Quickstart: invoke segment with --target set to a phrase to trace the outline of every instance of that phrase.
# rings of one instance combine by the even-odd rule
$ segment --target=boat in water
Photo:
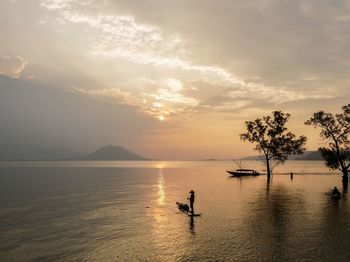
[[[260,175],[260,173],[254,170],[248,169],[238,169],[235,171],[226,170],[226,172],[230,174],[233,177],[251,176],[256,176]]]

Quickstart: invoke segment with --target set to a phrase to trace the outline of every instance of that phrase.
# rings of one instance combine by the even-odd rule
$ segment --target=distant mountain
[[[83,154],[72,151],[64,148],[46,147],[31,145],[16,145],[12,144],[0,143],[0,160],[69,160],[69,159],[81,157]]]
[[[244,157],[238,160],[250,160],[255,161],[260,160],[263,158],[259,156],[246,156],[248,157]]]
[[[95,151],[91,153],[80,158],[82,160],[146,160],[146,159],[140,156],[135,153],[128,150],[120,146],[115,146],[109,145],[98,149]]]
[[[297,160],[304,161],[309,160],[309,161],[313,160],[317,161],[319,160],[323,160],[322,155],[317,151],[306,151],[305,153],[301,155],[292,156],[288,159],[291,160]],[[261,157],[257,156],[250,156],[242,158],[242,160],[261,160]]]
[[[81,153],[66,149],[62,148],[48,147],[37,146],[31,145],[16,145],[12,144],[0,143],[0,160],[146,160],[146,159],[120,146],[114,146],[110,145],[108,146],[102,147],[91,153]]]
[[[298,156],[294,156],[294,159],[292,160],[323,160],[321,153],[318,151],[308,151],[303,154]]]

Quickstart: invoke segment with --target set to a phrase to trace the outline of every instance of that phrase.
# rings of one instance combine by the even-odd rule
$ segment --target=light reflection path
[[[160,206],[164,206],[165,204],[165,195],[164,184],[165,184],[163,172],[163,168],[159,168],[159,172],[158,185],[158,193],[159,197],[158,199],[158,203]]]
[[[152,227],[152,241],[155,248],[154,256],[158,259],[155,261],[178,261],[187,254],[189,253],[188,248],[188,238],[186,234],[187,228],[187,217],[179,213],[176,207],[171,190],[171,181],[166,180],[166,165],[163,163],[157,166],[157,178],[155,183],[154,200],[155,206],[151,210],[154,221]],[[173,206],[168,203],[174,203]]]

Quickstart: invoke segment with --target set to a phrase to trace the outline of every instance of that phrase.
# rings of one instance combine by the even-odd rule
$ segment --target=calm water
[[[265,176],[242,179],[229,178],[224,170],[232,167],[230,162],[213,161],[209,162],[0,162],[0,261],[233,261],[350,261],[350,205],[346,195],[338,202],[331,201],[325,193],[335,185],[341,188],[341,174],[331,174],[320,162],[292,161],[277,170],[268,188]],[[175,201],[185,202],[191,189],[196,191],[196,210],[203,215],[192,221],[177,209]],[[262,170],[261,164],[251,161],[248,166]],[[295,172],[293,181],[283,173]]]

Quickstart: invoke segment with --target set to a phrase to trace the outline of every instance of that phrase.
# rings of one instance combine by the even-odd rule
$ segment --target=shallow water
[[[0,261],[79,261],[83,260],[94,261],[350,261],[350,225],[349,202],[345,193],[339,202],[332,201],[325,193],[335,186],[341,187],[341,174],[331,174],[322,162],[290,161],[287,165],[277,169],[271,183],[268,187],[265,176],[241,179],[229,178],[224,169],[232,168],[232,163],[223,161],[171,162],[0,162]],[[203,214],[192,220],[177,210],[176,201],[185,202],[191,188],[196,192],[195,211]],[[262,166],[257,162],[248,162],[248,166],[261,170]],[[293,181],[286,173],[295,172]]]

